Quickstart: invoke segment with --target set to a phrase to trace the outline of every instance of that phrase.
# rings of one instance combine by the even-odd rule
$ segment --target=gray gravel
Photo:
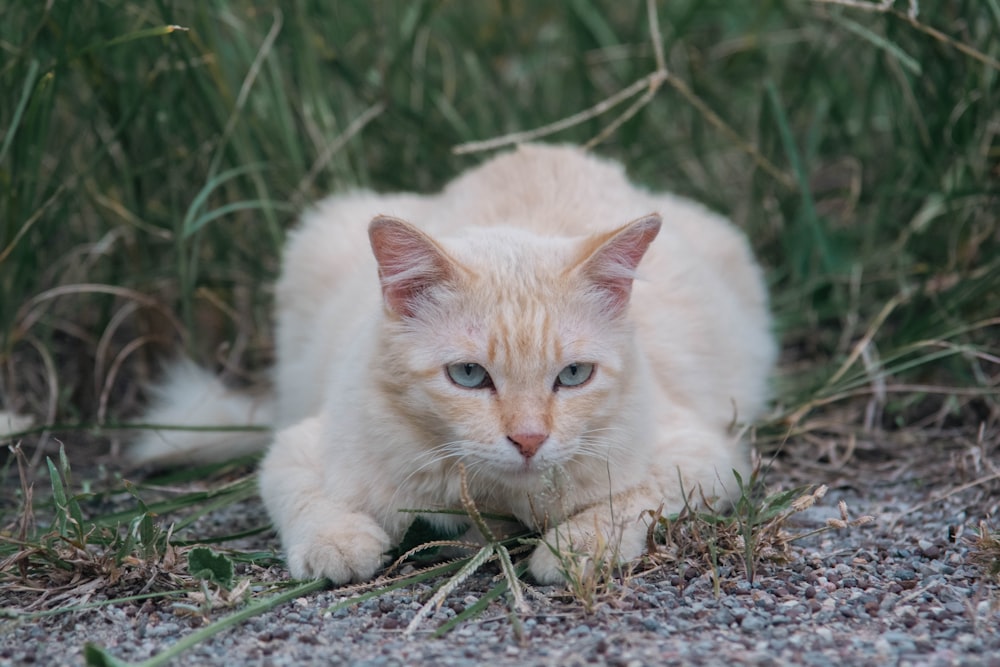
[[[405,589],[332,613],[328,609],[344,597],[333,590],[304,597],[226,632],[186,653],[178,665],[298,665],[310,663],[372,665],[572,665],[789,664],[812,665],[1000,665],[1000,590],[969,558],[974,527],[1000,503],[995,480],[970,484],[956,472],[954,450],[944,447],[922,453],[927,467],[918,477],[904,454],[888,465],[855,460],[834,474],[820,467],[806,473],[792,460],[775,467],[768,480],[786,487],[808,480],[832,485],[823,503],[798,516],[802,533],[837,515],[837,501],[846,500],[853,515],[874,514],[876,523],[848,530],[824,533],[796,546],[793,563],[764,566],[752,585],[738,568],[722,568],[718,598],[710,572],[657,570],[634,578],[589,614],[553,587],[538,588],[530,598],[532,613],[513,624],[503,603],[494,603],[485,614],[438,640],[429,636],[433,629],[475,601],[489,588],[494,570],[475,577],[458,589],[412,639],[402,632],[432,588],[426,585]],[[122,660],[138,661],[152,656],[205,621],[177,616],[166,603],[120,605],[27,623],[3,621],[0,631],[0,665],[79,665],[85,641],[98,642]],[[274,546],[270,538],[261,538],[256,547]]]

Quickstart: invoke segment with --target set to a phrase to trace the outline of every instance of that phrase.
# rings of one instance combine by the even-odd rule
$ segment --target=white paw
[[[529,574],[541,585],[562,583],[565,579],[565,554],[558,559],[547,542],[538,545],[532,553],[529,562]]]
[[[335,584],[368,581],[384,565],[387,551],[393,547],[392,542],[384,530],[371,518],[362,514],[349,514],[339,518],[337,525],[320,527],[311,532],[288,537],[285,546],[287,564],[292,576],[298,579],[326,578]]]
[[[556,584],[564,582],[567,577],[583,577],[595,568],[603,570],[607,564],[614,566],[638,558],[644,551],[646,529],[642,522],[634,522],[627,526],[615,525],[609,520],[595,522],[593,514],[576,517],[547,532],[529,559],[529,572],[535,580],[542,584]]]

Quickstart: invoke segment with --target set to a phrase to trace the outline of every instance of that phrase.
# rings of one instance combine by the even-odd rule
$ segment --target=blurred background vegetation
[[[300,0],[272,5],[251,0],[95,0],[88,2],[5,0],[0,27],[0,406],[51,424],[118,422],[133,416],[143,401],[141,382],[157,372],[155,362],[181,347],[204,363],[253,370],[269,359],[269,282],[277,273],[283,234],[304,205],[332,191],[355,186],[430,191],[490,153],[454,153],[458,144],[541,127],[597,105],[657,69],[646,4],[639,2]],[[904,0],[885,12],[804,0],[672,0],[655,4],[668,77],[643,107],[595,149],[622,160],[636,180],[703,200],[744,227],[768,269],[785,356],[776,422],[800,418],[816,405],[857,394],[866,398],[868,425],[891,427],[950,418],[970,424],[997,418],[1000,212],[1000,0],[926,1],[913,21]],[[545,139],[585,143],[606,129],[633,99]]]

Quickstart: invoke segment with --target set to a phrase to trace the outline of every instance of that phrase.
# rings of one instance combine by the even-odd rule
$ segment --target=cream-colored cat
[[[624,561],[643,553],[646,533],[644,510],[677,511],[691,492],[728,497],[735,489],[733,470],[746,474],[749,456],[731,426],[757,417],[767,397],[767,379],[775,354],[763,279],[742,235],[725,220],[689,201],[631,186],[620,167],[571,147],[524,146],[466,173],[435,196],[354,193],[330,197],[308,213],[289,241],[276,291],[277,359],[273,402],[253,403],[191,366],[179,366],[168,378],[148,422],[197,424],[273,422],[277,430],[260,471],[260,491],[286,551],[288,567],[294,577],[327,577],[337,583],[372,578],[415,517],[408,509],[461,508],[459,463],[467,470],[472,497],[481,510],[511,514],[568,554],[611,548]],[[219,456],[260,445],[251,438],[168,431],[147,436],[134,452],[139,460]],[[561,580],[560,562],[544,543],[531,555],[530,572],[541,583]],[[430,514],[431,522],[457,524],[452,515]]]

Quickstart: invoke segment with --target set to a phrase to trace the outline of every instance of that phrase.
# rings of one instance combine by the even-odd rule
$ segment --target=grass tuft
[[[995,580],[1000,579],[1000,533],[990,530],[986,521],[980,521],[978,528],[978,534],[969,540],[971,548],[969,556],[970,561],[980,568],[988,578]]]
[[[515,619],[529,611],[520,577],[524,569],[515,568],[509,551],[504,540],[498,539],[476,507],[468,488],[468,479],[464,465],[459,464],[459,472],[461,479],[461,497],[464,510],[486,542],[475,554],[468,558],[457,572],[439,587],[431,597],[424,603],[411,620],[404,632],[408,636],[412,635],[426,616],[441,606],[448,596],[487,562],[494,560],[499,563],[502,575],[502,585],[509,593],[509,608],[511,616]]]
[[[722,508],[703,497],[699,506],[688,505],[682,512],[664,516],[661,510],[651,512],[648,541],[650,557],[657,566],[668,566],[675,569],[711,573],[717,595],[721,594],[721,569],[737,567],[743,571],[748,582],[753,583],[758,572],[771,563],[784,564],[795,560],[794,543],[828,531],[855,528],[874,522],[876,518],[866,515],[851,519],[846,504],[842,501],[838,504],[839,518],[828,519],[823,526],[804,531],[793,528],[795,516],[817,504],[826,495],[827,487],[799,488],[768,493],[765,489],[758,464],[747,481],[734,471],[740,494],[731,508]]]
[[[171,544],[171,529],[162,526],[137,495],[138,510],[125,525],[119,524],[109,527],[106,523],[85,519],[80,504],[85,495],[72,491],[70,469],[64,451],[60,450],[60,464],[47,460],[51,483],[51,522],[41,527],[34,525],[33,490],[24,473],[26,468],[23,451],[16,447],[13,452],[18,461],[25,501],[15,530],[4,530],[0,535],[0,585],[32,593],[42,593],[28,607],[68,600],[86,600],[96,591],[106,587],[111,589],[172,590],[183,586],[183,569],[178,561],[181,552]]]

